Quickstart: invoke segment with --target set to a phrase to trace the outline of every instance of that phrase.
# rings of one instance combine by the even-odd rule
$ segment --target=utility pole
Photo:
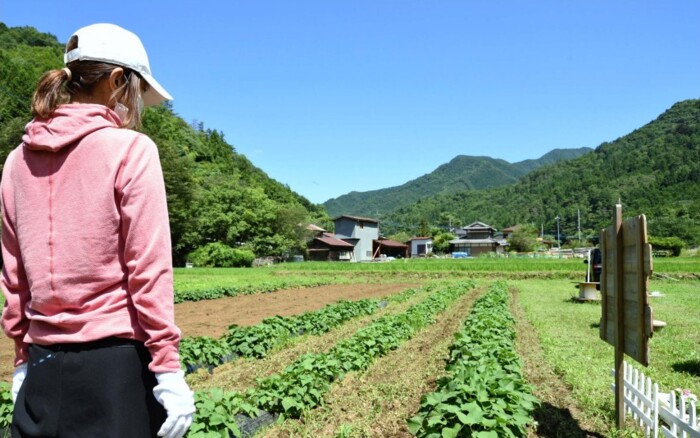
[[[581,235],[581,228],[580,211],[580,207],[578,210],[578,237],[579,245],[580,247]]]
[[[555,219],[557,223],[557,240],[559,250],[561,248],[560,235],[560,229],[559,225],[560,217],[557,215]]]

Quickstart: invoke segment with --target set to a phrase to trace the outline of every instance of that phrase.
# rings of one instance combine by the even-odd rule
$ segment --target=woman
[[[156,146],[147,136],[127,128],[140,126],[142,105],[154,105],[172,98],[152,76],[145,50],[137,35],[112,24],[96,24],[78,30],[68,41],[65,56],[66,69],[49,71],[40,79],[32,103],[33,119],[26,127],[23,143],[7,157],[1,181],[3,274],[1,285],[6,299],[1,322],[6,335],[14,340],[16,355],[12,389],[14,403],[12,437],[183,437],[193,420],[194,400],[180,367],[178,352],[180,333],[174,322],[170,236],[164,184]]]

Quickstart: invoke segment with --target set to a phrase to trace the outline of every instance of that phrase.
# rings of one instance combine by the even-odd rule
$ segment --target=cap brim
[[[143,95],[144,104],[147,106],[152,106],[157,105],[167,100],[173,100],[173,98],[151,75],[141,72],[139,73],[148,84],[149,88]]]

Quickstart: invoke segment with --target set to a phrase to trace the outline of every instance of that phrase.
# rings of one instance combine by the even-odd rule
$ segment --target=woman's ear
[[[112,92],[121,86],[126,80],[123,68],[117,67],[110,73],[109,80],[109,87]]]

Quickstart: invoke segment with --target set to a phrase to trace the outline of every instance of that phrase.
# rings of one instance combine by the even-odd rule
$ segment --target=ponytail
[[[36,118],[47,118],[51,116],[58,106],[68,100],[68,95],[63,88],[64,83],[68,82],[72,79],[71,71],[67,68],[52,70],[44,74],[41,78],[33,96],[32,105],[32,115]]]

